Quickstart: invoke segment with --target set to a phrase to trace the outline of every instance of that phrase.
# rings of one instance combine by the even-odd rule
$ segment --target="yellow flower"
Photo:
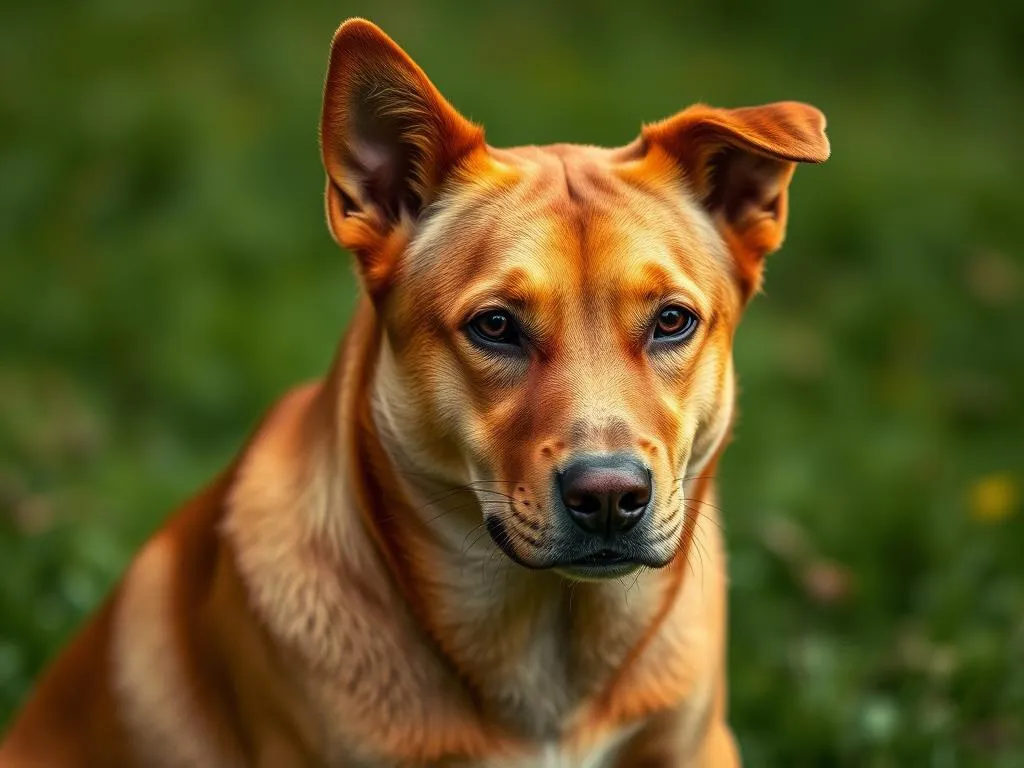
[[[1001,521],[1014,513],[1018,505],[1020,494],[1020,489],[1014,477],[1007,473],[992,473],[977,480],[972,487],[970,493],[970,507],[972,516],[979,521],[991,523]]]

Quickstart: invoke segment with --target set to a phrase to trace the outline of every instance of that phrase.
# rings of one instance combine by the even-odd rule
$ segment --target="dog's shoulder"
[[[163,754],[170,763],[192,760],[191,764],[236,764],[238,750],[227,705],[233,684],[217,671],[222,655],[210,635],[220,630],[211,619],[217,614],[246,615],[246,597],[224,586],[235,581],[234,551],[221,532],[232,505],[232,492],[243,468],[292,429],[290,423],[316,392],[316,385],[309,385],[287,394],[269,411],[235,461],[202,491],[180,507],[138,552],[107,599],[44,672],[0,747],[0,763],[4,768],[31,765],[74,766],[85,765],[126,766],[146,754],[146,764],[161,764],[153,755]],[[274,476],[263,476],[267,489],[275,485]]]
[[[257,590],[272,580],[269,569],[285,583],[293,572],[267,552],[292,553],[286,522],[296,525],[293,513],[308,502],[303,476],[310,442],[304,431],[318,402],[319,382],[293,389],[268,410],[234,461],[209,486],[186,503],[142,549],[126,573],[113,609],[110,641],[111,681],[127,728],[135,737],[139,753],[159,765],[156,755],[167,755],[171,763],[241,765],[253,747],[253,723],[263,720],[259,713],[245,711],[247,699],[270,702],[288,712],[294,695],[276,666],[276,640],[253,610]],[[255,559],[262,569],[255,575],[244,568]],[[281,605],[287,605],[287,597],[276,595]]]
[[[0,748],[0,767],[13,768],[43,765],[59,768],[76,768],[99,764],[116,767],[126,765],[122,747],[124,733],[113,713],[110,679],[111,666],[108,648],[113,625],[112,620],[116,599],[116,593],[99,610],[40,678],[25,705],[13,722]]]
[[[286,398],[266,422],[240,462],[226,500],[227,507],[220,528],[237,569],[238,585],[274,656],[284,661],[289,672],[278,681],[288,689],[277,714],[289,720],[291,729],[308,729],[305,739],[314,753],[341,758],[356,753],[387,755],[396,760],[432,759],[451,751],[485,752],[489,742],[455,678],[440,660],[426,650],[424,639],[365,526],[350,475],[353,471],[345,437],[337,433],[334,415],[321,410],[317,388],[298,390]],[[282,692],[263,689],[260,697],[280,696]],[[239,670],[252,680],[253,663]]]

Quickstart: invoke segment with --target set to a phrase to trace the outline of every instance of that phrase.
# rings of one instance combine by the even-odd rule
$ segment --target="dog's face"
[[[481,130],[458,115],[399,48],[367,21],[351,21],[336,34],[325,92],[322,144],[328,176],[327,215],[334,237],[358,256],[361,278],[384,324],[386,344],[380,367],[388,420],[400,425],[405,451],[418,470],[474,489],[492,538],[511,559],[530,568],[556,568],[576,578],[620,576],[641,565],[659,567],[672,560],[688,518],[682,485],[709,463],[729,427],[733,394],[731,343],[743,306],[759,285],[762,259],[783,241],[787,208],[786,190],[796,161],[822,162],[829,154],[822,115],[812,107],[792,102],[734,111],[697,106],[644,129],[637,141],[615,150],[567,145],[498,150],[485,145]]]

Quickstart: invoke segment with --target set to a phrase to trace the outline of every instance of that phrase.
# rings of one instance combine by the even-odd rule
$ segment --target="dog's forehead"
[[[410,244],[404,271],[410,282],[433,285],[442,294],[445,288],[464,289],[468,284],[511,274],[540,288],[578,287],[578,282],[639,282],[653,273],[672,275],[679,281],[707,291],[729,278],[730,263],[718,233],[678,180],[646,179],[640,185],[620,150],[566,144],[491,151],[491,161],[481,171],[464,176],[432,207]]]

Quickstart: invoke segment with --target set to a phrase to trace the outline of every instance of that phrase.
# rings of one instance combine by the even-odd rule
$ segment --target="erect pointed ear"
[[[763,256],[780,248],[784,238],[788,211],[787,190],[797,162],[822,163],[829,157],[830,149],[825,132],[825,117],[817,108],[798,102],[780,102],[763,106],[735,109],[720,109],[695,105],[663,121],[644,127],[642,134],[646,145],[660,147],[681,165],[691,187],[712,217],[734,256],[741,287],[747,297],[760,287]]]
[[[424,206],[428,205],[451,171],[471,151],[484,146],[482,130],[461,116],[443,97],[409,56],[375,25],[363,19],[351,19],[342,24],[334,36],[325,87],[320,133],[322,158],[328,176],[326,198],[328,224],[336,242],[355,251],[366,276],[380,278],[394,257],[394,246],[387,238],[403,219],[415,219]]]

